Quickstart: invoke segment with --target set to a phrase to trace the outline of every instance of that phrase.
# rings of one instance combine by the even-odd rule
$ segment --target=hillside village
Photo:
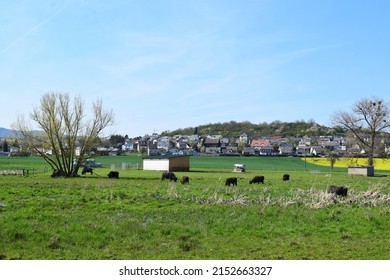
[[[346,145],[343,137],[337,136],[318,136],[297,138],[277,136],[257,138],[252,139],[244,133],[238,137],[225,137],[221,135],[185,135],[163,136],[156,134],[148,135],[132,139],[125,139],[125,143],[120,148],[108,148],[107,152],[115,153],[126,152],[136,152],[151,155],[180,154],[195,155],[218,156],[325,156],[328,150],[339,156],[346,154]]]
[[[330,156],[342,157],[348,155],[357,157],[364,156],[364,149],[356,145],[348,144],[344,133],[335,133],[336,135],[328,135],[324,136],[318,135],[318,132],[333,131],[329,129],[315,132],[312,127],[305,131],[305,136],[280,135],[266,136],[256,136],[243,133],[237,136],[230,136],[210,134],[190,134],[192,135],[179,134],[167,135],[167,133],[147,135],[130,138],[127,136],[113,135],[106,139],[101,139],[100,145],[91,153],[97,155],[110,155],[114,156],[129,153],[138,153],[146,156],[165,155],[221,156],[315,156],[319,157]],[[0,151],[2,155],[16,155],[21,153],[20,148],[10,139],[7,143],[7,138],[2,137],[0,140]],[[390,153],[389,144],[382,140],[383,148],[380,156],[389,156]],[[315,135],[309,136],[311,131]],[[286,122],[281,124],[286,127]],[[174,133],[183,131],[174,131]],[[198,131],[197,127],[194,132]]]
[[[124,144],[117,148],[122,152],[136,152],[150,155],[183,154],[213,156],[296,156],[341,157],[345,156],[362,157],[365,153],[364,148],[353,143],[345,130],[338,127],[328,127],[319,125],[312,120],[308,122],[303,121],[287,122],[275,121],[271,123],[263,123],[255,124],[248,122],[238,122],[232,121],[224,123],[218,123],[186,128],[160,134],[156,133],[131,139],[125,138]],[[380,140],[378,156],[385,157],[390,154],[388,133]]]

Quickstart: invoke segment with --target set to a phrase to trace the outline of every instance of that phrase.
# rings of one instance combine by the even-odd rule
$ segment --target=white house
[[[122,151],[133,152],[134,150],[134,145],[133,140],[127,139],[126,139],[124,144],[123,144],[121,148],[122,148]]]

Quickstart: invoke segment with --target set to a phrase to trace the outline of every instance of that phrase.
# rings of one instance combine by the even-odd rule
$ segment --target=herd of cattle
[[[331,186],[327,189],[327,193],[343,196],[347,196],[348,188],[343,186]],[[177,182],[178,178],[176,176],[173,172],[169,172],[165,171],[162,174],[161,180],[166,180]],[[230,177],[225,180],[225,186],[237,186],[238,177]],[[264,176],[255,176],[248,182],[251,184],[257,183],[257,184],[261,183],[264,184]],[[189,182],[189,177],[187,176],[183,176],[180,181],[183,184],[188,184]],[[290,175],[285,173],[282,177],[283,182],[284,181],[289,181],[290,179]]]
[[[327,193],[333,194],[341,196],[347,196],[348,188],[343,186],[331,186],[327,188]],[[177,182],[178,178],[176,176],[173,172],[164,171],[161,176],[161,180],[167,180]],[[265,176],[254,176],[249,182],[249,184],[257,184],[261,183],[264,184]],[[225,182],[225,186],[237,186],[238,177],[228,177]],[[110,178],[114,178],[119,179],[119,171],[111,171],[106,175]],[[87,173],[94,174],[92,168],[88,167],[84,167],[81,173],[84,175]],[[189,184],[189,176],[182,176],[180,182],[183,184]],[[290,181],[290,175],[285,173],[282,177],[282,181]],[[61,175],[57,170],[54,170],[51,176],[53,177],[57,177]]]
[[[98,175],[97,174],[93,172],[93,168],[89,167],[85,166],[87,167],[83,167],[81,174],[84,175],[87,173],[94,174]],[[114,178],[118,179],[119,177],[119,172],[117,171],[110,171],[107,176],[109,177],[107,178]],[[58,170],[53,170],[51,177],[55,178],[64,175]]]

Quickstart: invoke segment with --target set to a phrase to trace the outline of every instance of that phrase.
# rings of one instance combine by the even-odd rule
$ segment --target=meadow
[[[71,178],[50,178],[51,171],[40,158],[18,158],[0,157],[0,170],[28,170],[28,176],[14,175],[0,175],[0,259],[65,259],[69,260],[148,259],[204,259],[208,260],[253,259],[287,260],[358,259],[390,259],[390,182],[386,165],[373,177],[348,176],[345,166],[340,165],[331,170],[328,164],[297,158],[235,158],[223,157],[191,158],[191,171],[174,173],[179,177],[186,175],[190,177],[190,184],[186,185],[161,180],[161,172],[130,169],[122,169],[123,162],[142,165],[141,156],[96,157],[103,167],[95,169],[95,174]],[[348,186],[349,190],[348,197],[335,197],[326,193],[326,188],[331,184]],[[232,173],[234,163],[246,164],[247,173]],[[238,186],[225,187],[224,180],[233,176],[239,177]],[[256,175],[265,175],[265,184],[249,184],[249,180]],[[113,166],[120,172],[120,179],[108,179],[106,175]],[[290,181],[282,182],[281,177],[285,172],[291,175]]]

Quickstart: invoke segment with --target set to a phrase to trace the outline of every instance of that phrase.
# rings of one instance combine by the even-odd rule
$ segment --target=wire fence
[[[15,170],[0,170],[0,175],[7,176],[26,176],[30,175],[30,171],[31,172],[35,173],[35,170],[23,169],[17,169]]]
[[[34,169],[6,169],[0,170],[0,176],[27,176],[37,174],[46,173],[50,173],[53,171],[49,168],[45,168],[41,169],[32,168]],[[116,170],[120,169],[125,170],[140,170],[141,166],[139,163],[121,162],[123,163],[118,164],[118,163],[114,164],[110,164],[110,169],[112,170]]]
[[[125,170],[138,170],[140,169],[140,165],[137,163],[131,163],[123,162],[120,164],[111,164],[110,167],[111,170],[116,170],[120,169]]]

